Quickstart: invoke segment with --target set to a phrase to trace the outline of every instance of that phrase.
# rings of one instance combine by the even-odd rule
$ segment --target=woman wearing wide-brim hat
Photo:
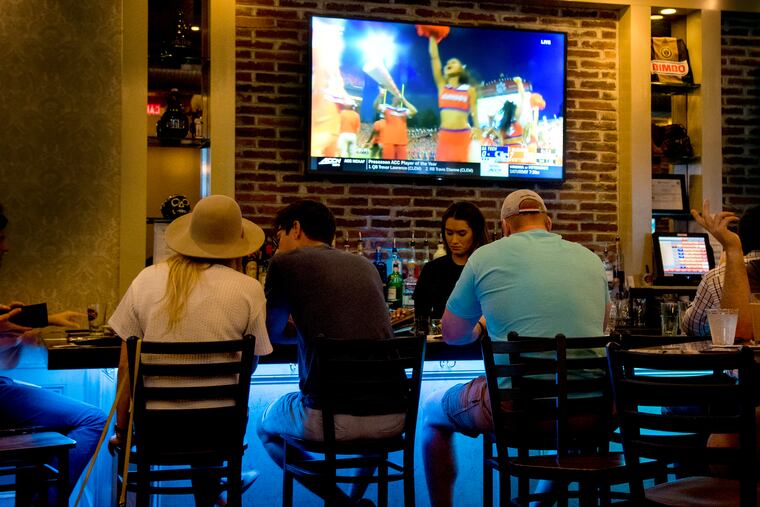
[[[260,282],[232,268],[239,265],[240,258],[256,251],[265,242],[262,228],[242,217],[240,207],[233,199],[220,195],[212,195],[201,200],[192,212],[175,219],[166,229],[166,244],[177,253],[164,262],[145,268],[134,280],[108,322],[115,333],[123,338],[136,336],[148,341],[238,340],[247,333],[256,337],[254,352],[256,356],[269,354],[272,350],[266,329],[266,308],[264,292]],[[127,427],[128,395],[121,400],[117,414],[117,432],[108,444],[111,450],[124,441],[123,429]],[[194,484],[197,505],[210,505],[216,496],[209,498],[211,492],[218,489],[211,485]],[[119,370],[119,382],[126,381],[128,368],[125,343],[123,344]]]

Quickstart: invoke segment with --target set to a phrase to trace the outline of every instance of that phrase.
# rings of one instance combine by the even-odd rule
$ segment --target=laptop
[[[699,284],[703,275],[715,266],[713,253],[707,233],[653,233],[653,247],[655,259],[655,284],[663,286],[695,286]]]

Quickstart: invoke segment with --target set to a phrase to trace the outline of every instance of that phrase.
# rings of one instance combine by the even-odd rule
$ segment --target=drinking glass
[[[679,308],[677,302],[664,302],[660,304],[661,314],[661,331],[663,336],[675,336],[678,334],[679,326]]]
[[[645,320],[646,314],[646,298],[634,298],[632,302],[634,325],[636,327],[644,327],[646,324]]]
[[[432,335],[442,335],[441,319],[431,319],[430,321],[430,325],[429,334]]]
[[[753,334],[755,342],[760,342],[760,293],[753,293],[750,303],[750,313],[752,322]]]
[[[87,315],[90,332],[100,332],[105,324],[105,320],[106,312],[104,303],[89,303],[87,306]]]
[[[732,345],[734,341],[738,317],[738,309],[732,308],[713,308],[707,310],[708,320],[713,345]]]

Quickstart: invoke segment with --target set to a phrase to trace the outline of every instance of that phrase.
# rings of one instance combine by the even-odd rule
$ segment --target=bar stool
[[[378,483],[378,507],[385,507],[388,502],[388,482],[402,480],[404,484],[404,506],[411,507],[415,506],[414,467],[415,433],[426,337],[421,333],[413,337],[384,340],[329,340],[322,337],[317,338],[317,359],[320,369],[319,395],[323,421],[323,441],[314,441],[285,436],[284,444],[283,506],[290,507],[293,502],[293,479],[301,477],[317,477],[334,488],[340,483]],[[336,414],[375,415],[405,413],[405,420],[402,433],[392,437],[344,441],[336,441],[334,419]],[[369,477],[340,474],[341,469],[376,469],[378,474]],[[389,453],[402,452],[402,463],[389,459]],[[302,459],[302,454],[293,450],[305,451],[310,456]],[[323,454],[322,460],[313,454]],[[399,375],[388,375],[395,371]]]
[[[69,450],[76,445],[75,441],[57,432],[49,431],[37,431],[27,428],[25,429],[10,429],[0,430],[0,476],[15,476],[13,483],[0,485],[0,491],[16,491],[16,505],[31,505],[32,499],[35,493],[47,499],[48,488],[52,486],[57,490],[57,506],[69,506]]]

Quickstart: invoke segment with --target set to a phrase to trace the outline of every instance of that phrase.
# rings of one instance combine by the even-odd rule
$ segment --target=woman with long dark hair
[[[447,255],[428,262],[423,268],[414,292],[415,314],[416,318],[425,318],[440,319],[445,309],[446,302],[454,287],[470,255],[478,248],[488,242],[486,221],[478,207],[468,201],[454,202],[443,214],[441,222],[441,235]]]

